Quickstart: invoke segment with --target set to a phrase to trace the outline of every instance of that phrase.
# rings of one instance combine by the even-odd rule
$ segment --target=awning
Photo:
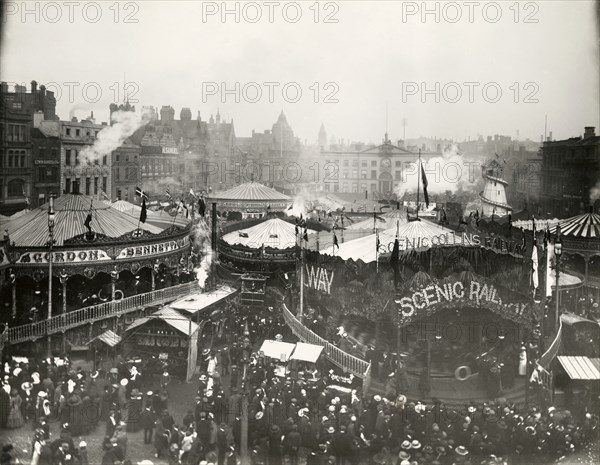
[[[184,311],[190,314],[195,314],[208,307],[236,293],[236,289],[226,286],[222,286],[210,292],[202,293],[197,293],[186,296],[169,305],[174,309]]]
[[[115,347],[120,341],[121,343],[122,338],[111,330],[107,330],[101,334],[91,340],[90,340],[89,344],[97,340],[102,342],[111,347]]]
[[[151,315],[147,317],[143,317],[136,320],[127,327],[125,331],[129,331],[142,325],[153,319],[156,319],[164,322],[184,335],[191,337],[199,328],[198,324],[183,316],[173,309],[169,307],[163,307],[163,308],[155,312]]]
[[[289,360],[291,355],[295,348],[295,344],[288,343],[277,341],[269,340],[265,340],[262,345],[260,351],[264,353],[265,356],[276,359],[285,360],[285,361]]]
[[[591,358],[584,356],[558,356],[557,358],[571,379],[578,380],[600,380],[600,358]]]
[[[312,363],[316,363],[323,349],[323,346],[304,343],[297,343],[294,351],[290,359],[304,361]]]

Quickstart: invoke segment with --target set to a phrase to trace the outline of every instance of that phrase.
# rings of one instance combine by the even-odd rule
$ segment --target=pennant
[[[287,209],[288,211],[293,209],[293,204],[290,204]]]
[[[166,195],[168,200],[171,202],[173,199],[169,189],[167,187],[166,191]]]
[[[138,187],[136,187],[135,194],[138,197],[140,197],[144,199],[148,199],[148,197],[146,193],[141,189]]]
[[[198,212],[201,217],[204,217],[206,212],[206,204],[204,199],[201,195],[200,198],[198,200]]]
[[[427,188],[428,186],[428,182],[424,169],[423,165],[421,165],[421,170],[423,186],[423,190],[426,206],[429,207],[429,200]]]
[[[89,234],[90,233],[92,232],[91,225],[92,219],[93,219],[91,211],[86,217],[85,222],[84,220],[84,225],[88,230]]]
[[[303,241],[308,241],[308,231],[306,227],[305,227],[303,239],[305,240]]]
[[[142,197],[142,205],[140,215],[140,219],[138,220],[142,223],[145,223],[147,218],[146,199],[145,197]]]
[[[333,246],[338,248],[339,250],[339,245],[337,236],[334,231],[333,236]]]
[[[190,188],[189,194],[193,197],[195,198],[196,196],[192,188]]]

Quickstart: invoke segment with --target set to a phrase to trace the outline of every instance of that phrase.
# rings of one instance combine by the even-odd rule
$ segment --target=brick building
[[[36,81],[32,81],[29,93],[25,85],[16,85],[11,88],[6,82],[0,83],[0,214],[10,215],[27,207],[27,202],[34,196],[33,181],[34,164],[31,132],[33,120],[33,116],[36,111],[41,111],[45,118],[53,120],[57,119],[55,112],[56,102],[53,92],[47,91],[43,85],[38,88]]]
[[[544,214],[560,218],[568,218],[588,211],[589,205],[593,203],[591,197],[591,191],[600,179],[600,136],[595,135],[595,127],[585,127],[583,136],[560,140],[549,140],[543,143],[541,150],[542,160],[542,184],[541,201]]]

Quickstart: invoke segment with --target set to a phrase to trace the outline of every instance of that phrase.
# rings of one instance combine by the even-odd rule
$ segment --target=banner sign
[[[521,257],[525,255],[525,246],[522,242],[510,241],[504,239],[498,236],[481,236],[478,234],[469,234],[465,233],[459,234],[451,232],[444,234],[430,237],[398,237],[400,251],[411,249],[420,249],[434,247],[443,247],[470,246],[481,247],[493,251],[497,253],[508,254]],[[394,242],[389,243],[380,245],[379,254],[392,253]]]
[[[132,247],[128,247],[122,250],[116,259],[128,259],[160,254],[174,251],[185,247],[189,243],[189,239],[186,235],[186,237],[176,240],[155,244]]]
[[[335,274],[335,270],[328,270],[322,267],[307,264],[305,267],[305,278],[304,287],[311,288],[326,294],[331,294],[331,287]]]
[[[396,301],[399,305],[399,316],[402,325],[416,319],[428,316],[440,309],[465,307],[486,309],[499,314],[505,318],[522,324],[531,325],[533,315],[528,307],[529,303],[511,291],[498,287],[481,279],[476,279],[464,282],[459,280],[428,285]]]
[[[88,262],[107,261],[111,259],[104,250],[81,250],[79,251],[53,252],[53,263],[75,263]],[[18,264],[38,264],[49,263],[50,253],[48,252],[28,252],[21,255],[16,262]]]

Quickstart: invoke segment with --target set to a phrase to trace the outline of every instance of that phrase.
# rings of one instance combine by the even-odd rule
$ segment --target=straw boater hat
[[[416,439],[411,442],[411,448],[414,449],[420,449],[421,447],[421,443]]]
[[[401,450],[399,453],[399,458],[402,460],[409,460],[411,456],[411,455],[406,452],[407,451]]]
[[[404,440],[401,445],[401,448],[407,450],[411,449],[411,442],[407,440]]]
[[[462,456],[466,456],[469,452],[464,446],[457,446],[455,450],[457,454]]]
[[[128,384],[128,379],[124,378],[120,381],[120,385],[123,386],[127,386]]]
[[[259,420],[263,418],[264,414],[264,412],[260,411],[256,413],[255,418],[257,420]]]
[[[327,431],[329,434],[333,434],[335,432],[335,428],[332,426],[330,426],[327,430]]]

